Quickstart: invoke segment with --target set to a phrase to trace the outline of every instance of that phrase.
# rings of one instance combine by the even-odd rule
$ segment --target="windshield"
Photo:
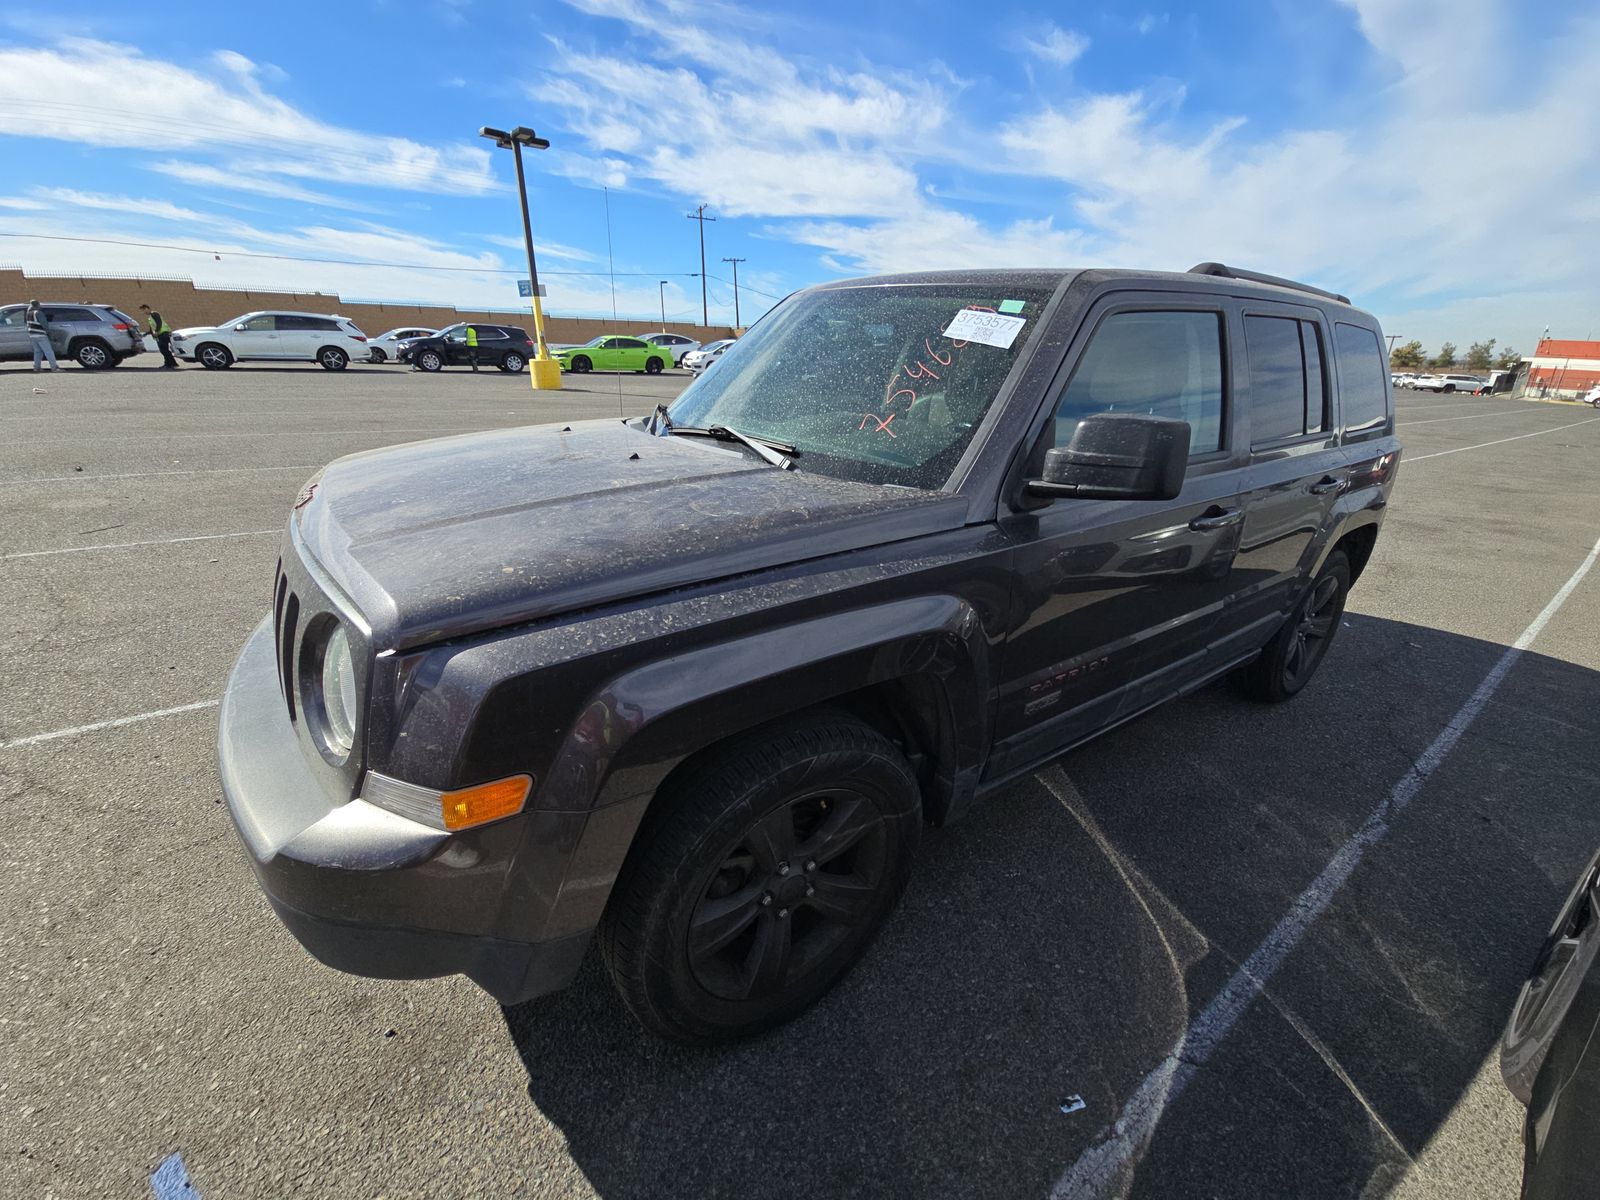
[[[970,286],[938,285],[847,287],[801,293],[784,302],[721,355],[717,369],[702,376],[668,408],[672,425],[704,428],[720,424],[747,434],[790,444],[800,450],[799,468],[849,479],[933,489],[943,486],[989,409],[1049,297],[1048,289],[1010,287],[1004,295]],[[1004,346],[944,336],[943,331],[967,308],[980,309],[999,330],[981,335]]]
[[[600,335],[583,344],[588,347],[595,347],[599,346],[604,342],[608,340],[611,335]]]

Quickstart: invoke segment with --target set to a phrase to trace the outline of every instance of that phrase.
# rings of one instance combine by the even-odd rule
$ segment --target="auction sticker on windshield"
[[[980,343],[1005,349],[1011,346],[1017,334],[1026,325],[1026,318],[998,313],[991,311],[968,308],[961,310],[943,331],[944,336],[954,339]]]

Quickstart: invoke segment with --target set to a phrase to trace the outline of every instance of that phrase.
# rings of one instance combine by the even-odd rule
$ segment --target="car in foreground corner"
[[[383,363],[391,359],[399,360],[400,354],[399,346],[401,342],[436,336],[439,331],[428,328],[411,326],[392,329],[369,340],[371,351],[371,361],[375,363]]]
[[[562,371],[580,374],[597,370],[644,372],[650,374],[660,373],[673,361],[670,350],[633,337],[620,335],[601,335],[580,346],[564,348],[553,353]]]
[[[456,324],[431,335],[399,342],[399,359],[424,372],[438,372],[449,366],[491,366],[508,373],[521,373],[535,355],[535,348],[528,332],[520,327],[476,322]],[[476,331],[477,343],[475,347],[469,344],[467,332],[469,326]]]
[[[1594,1151],[1600,1136],[1600,853],[1585,866],[1553,926],[1516,1001],[1500,1045],[1500,1068],[1507,1087],[1525,1107],[1523,1200],[1556,1200],[1600,1196],[1600,1159]]]
[[[330,371],[344,370],[351,361],[370,361],[370,347],[365,336],[351,319],[338,315],[269,311],[248,313],[215,327],[188,327],[174,331],[170,344],[175,355],[214,370],[228,369],[236,362],[259,361],[311,361]]]
[[[1136,714],[1228,675],[1258,702],[1285,702],[1310,685],[1338,635],[1345,603],[1377,541],[1401,455],[1379,324],[1344,296],[1208,262],[1185,272],[1046,269],[931,272],[833,282],[791,294],[740,340],[748,343],[651,416],[498,429],[360,453],[331,463],[304,485],[288,517],[267,611],[238,658],[220,706],[219,769],[227,806],[257,879],[285,926],[326,965],[396,979],[463,973],[509,1005],[568,986],[595,940],[622,1002],[649,1031],[691,1043],[749,1036],[792,1018],[823,997],[866,951],[909,879],[923,826],[975,818],[1006,783]]]

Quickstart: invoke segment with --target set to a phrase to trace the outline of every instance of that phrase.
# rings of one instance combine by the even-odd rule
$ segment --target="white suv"
[[[1421,389],[1447,393],[1464,392],[1470,395],[1485,385],[1485,381],[1477,376],[1462,374],[1443,374],[1429,377],[1425,383],[1419,381],[1416,386]]]
[[[237,361],[315,361],[328,370],[343,370],[350,361],[369,361],[372,353],[366,337],[350,319],[335,315],[288,312],[260,312],[246,314],[216,327],[190,327],[173,332],[172,349],[178,357],[198,362],[209,369],[225,369]]]
[[[635,334],[635,337],[652,345],[660,347],[671,354],[674,366],[681,365],[684,355],[700,348],[701,343],[694,339],[681,335],[664,332]]]

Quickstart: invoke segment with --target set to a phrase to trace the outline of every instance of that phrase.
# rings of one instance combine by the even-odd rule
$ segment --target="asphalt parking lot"
[[[1521,1163],[1521,1110],[1497,1081],[1495,1043],[1521,978],[1573,877],[1600,840],[1600,569],[1573,588],[1478,712],[1472,697],[1590,554],[1600,526],[1600,414],[1570,406],[1399,392],[1406,453],[1387,525],[1321,676],[1291,705],[1257,708],[1220,684],[1111,733],[995,797],[963,824],[929,833],[903,907],[862,965],[814,1011],[764,1040],[708,1053],[656,1043],[626,1017],[593,957],[571,991],[505,1011],[461,978],[392,984],[323,969],[280,927],[255,885],[221,803],[214,767],[215,707],[234,655],[267,606],[279,531],[299,484],[327,459],[362,449],[468,430],[647,411],[687,378],[593,375],[541,396],[519,375],[291,368],[36,374],[0,366],[0,650],[0,799],[2,1105],[8,1117],[0,1194],[37,1197],[146,1196],[152,1171],[176,1153],[200,1196],[1072,1196],[1514,1196]],[[1247,1007],[1224,1002],[1288,919],[1303,928]],[[1385,802],[1387,817],[1340,888],[1305,897]],[[1429,750],[1470,709],[1476,716],[1442,756]]]

